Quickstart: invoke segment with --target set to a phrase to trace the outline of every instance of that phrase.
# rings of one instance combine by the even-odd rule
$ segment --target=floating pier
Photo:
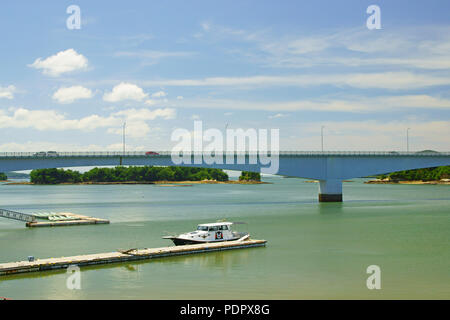
[[[26,222],[26,227],[41,227],[64,226],[78,225],[97,224],[110,224],[109,220],[91,217],[72,213],[65,212],[59,213],[37,213],[33,214],[17,212],[12,210],[0,209],[0,217]]]
[[[0,264],[0,276],[23,273],[36,272],[60,269],[65,269],[74,264],[79,267],[92,265],[107,264],[140,260],[145,260],[166,257],[182,255],[212,252],[218,251],[256,247],[262,247],[266,245],[267,240],[248,240],[240,240],[211,243],[156,248],[136,249],[132,249],[125,251],[119,251],[107,253],[103,253],[84,255],[56,258],[42,259],[37,259],[34,261],[27,261],[13,262]]]
[[[50,220],[46,221],[40,221],[36,220],[31,222],[27,222],[26,225],[28,227],[42,227],[65,226],[81,225],[98,224],[110,224],[109,220],[91,217],[72,213],[58,213],[58,215],[62,215],[70,218],[66,220],[54,221]]]

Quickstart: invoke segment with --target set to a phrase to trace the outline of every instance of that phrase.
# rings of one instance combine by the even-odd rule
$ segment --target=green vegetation
[[[390,173],[385,175],[380,175],[376,177],[380,179],[384,179],[388,178],[393,181],[437,181],[443,179],[450,179],[450,166],[442,166],[440,167],[430,168],[409,170]]]
[[[261,177],[260,173],[256,172],[254,172],[242,171],[242,172],[239,178],[239,181],[261,181]]]
[[[7,175],[4,173],[0,172],[0,181],[3,181],[8,179]]]
[[[41,169],[33,170],[30,175],[30,182],[37,184],[79,183],[84,182],[143,182],[166,181],[200,181],[205,180],[228,181],[228,175],[220,169],[212,169],[189,167],[178,167],[174,166],[166,167],[156,167],[148,166],[138,167],[134,166],[128,167],[119,166],[114,168],[94,168],[82,174],[77,171],[58,169]]]

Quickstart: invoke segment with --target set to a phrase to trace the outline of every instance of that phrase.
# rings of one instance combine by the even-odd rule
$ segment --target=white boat
[[[191,244],[210,243],[228,241],[232,241],[241,239],[245,239],[249,238],[249,234],[246,232],[237,232],[232,230],[231,227],[234,224],[244,224],[241,222],[238,223],[234,222],[217,222],[215,223],[199,224],[196,231],[185,233],[175,236],[166,236],[162,238],[172,240],[175,245],[184,245]]]

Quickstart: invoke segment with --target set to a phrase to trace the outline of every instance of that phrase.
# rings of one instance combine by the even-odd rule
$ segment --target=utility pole
[[[321,150],[323,153],[324,149],[324,142],[323,131],[324,127],[322,124],[321,129]]]
[[[407,133],[406,131],[407,135],[406,133],[407,143],[407,152],[409,152],[409,132],[410,128],[407,128]]]

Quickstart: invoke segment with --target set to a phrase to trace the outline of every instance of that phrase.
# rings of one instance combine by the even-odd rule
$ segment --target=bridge
[[[343,200],[342,193],[342,180],[406,170],[450,165],[450,152],[309,152],[285,151],[270,155],[273,161],[278,160],[278,175],[284,175],[319,180],[319,202],[339,202]],[[148,165],[167,166],[172,165],[213,168],[244,171],[260,172],[269,166],[266,162],[261,161],[260,155],[252,152],[241,152],[227,153],[216,155],[216,161],[212,163],[205,158],[212,153],[185,153],[184,156],[191,160],[190,163],[177,164],[172,161],[171,152],[166,151],[148,155],[144,152],[63,152],[43,155],[39,153],[13,152],[0,153],[0,172],[36,169],[93,166],[138,165]],[[255,163],[254,158],[258,156],[259,160]],[[229,161],[230,157],[233,161]]]

